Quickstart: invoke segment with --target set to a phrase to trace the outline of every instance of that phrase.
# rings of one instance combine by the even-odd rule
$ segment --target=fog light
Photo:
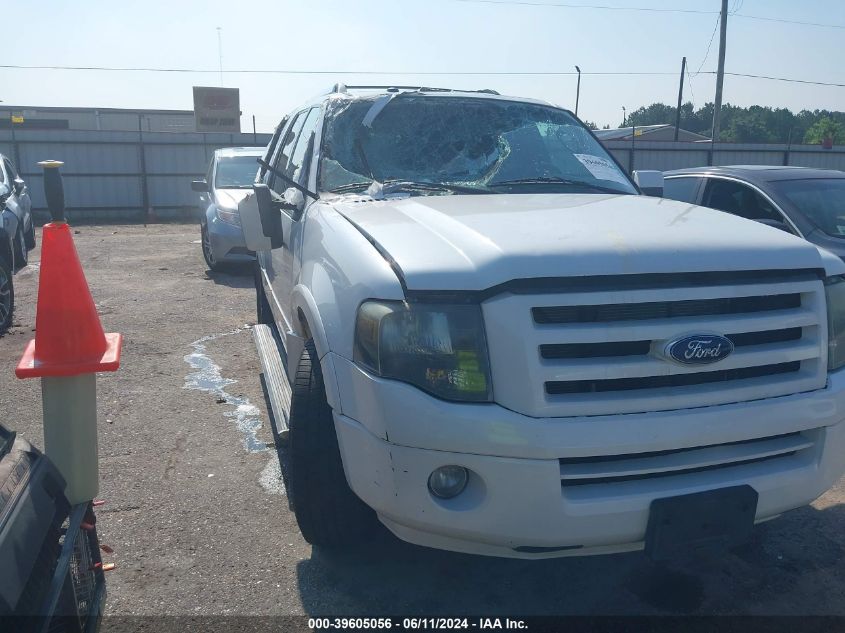
[[[437,468],[430,475],[428,481],[428,487],[431,493],[437,497],[445,499],[453,498],[462,492],[467,485],[468,477],[468,472],[466,468],[460,466],[450,465]]]

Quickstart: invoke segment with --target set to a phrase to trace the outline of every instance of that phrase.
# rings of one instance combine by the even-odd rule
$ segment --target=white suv
[[[291,501],[303,535],[312,544],[338,547],[366,536],[377,518],[398,537],[420,545],[480,554],[529,558],[645,550],[655,559],[674,557],[683,550],[739,544],[757,523],[815,500],[845,472],[845,325],[845,263],[802,240],[767,226],[705,208],[644,195],[572,113],[542,102],[483,92],[404,88],[357,90],[339,86],[282,120],[267,150],[254,189],[240,208],[248,248],[256,250],[259,320],[275,330],[293,392],[289,416]],[[277,420],[287,417],[283,396],[273,400]],[[284,372],[264,372],[278,393]]]

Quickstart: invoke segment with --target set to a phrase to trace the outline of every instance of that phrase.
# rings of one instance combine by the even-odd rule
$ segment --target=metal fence
[[[46,159],[57,159],[66,162],[62,170],[69,216],[74,220],[139,222],[153,216],[159,219],[198,219],[197,194],[191,191],[190,180],[204,177],[213,151],[219,147],[267,145],[270,134],[237,134],[63,130],[0,130],[0,151],[12,159],[29,187],[36,219],[48,220],[43,190],[43,178],[37,162]]]
[[[629,172],[636,169],[665,171],[690,167],[749,164],[762,165],[787,165],[830,169],[845,170],[845,146],[836,146],[831,149],[824,149],[818,145],[761,144],[694,142],[634,141],[605,141],[604,145]]]
[[[45,159],[59,159],[65,162],[63,173],[69,214],[74,221],[108,221],[137,222],[152,217],[160,219],[198,219],[197,196],[190,188],[190,180],[204,177],[213,149],[230,146],[267,145],[270,134],[232,134],[74,130],[28,130],[0,129],[0,151],[13,159],[30,187],[36,219],[47,220],[41,172],[36,163]],[[826,150],[819,146],[795,145],[644,141],[635,139],[631,141],[606,141],[605,145],[627,170],[654,169],[663,171],[696,166],[742,164],[791,165],[845,170],[845,145]]]

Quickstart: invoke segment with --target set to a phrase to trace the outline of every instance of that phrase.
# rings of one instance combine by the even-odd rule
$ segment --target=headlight
[[[217,207],[216,212],[217,218],[221,221],[225,223],[237,226],[241,225],[239,213],[237,210],[228,209]]]
[[[838,276],[828,278],[825,283],[828,323],[828,370],[833,371],[845,366],[845,277]]]
[[[359,308],[356,325],[354,355],[355,361],[380,376],[410,383],[436,396],[450,400],[485,402],[491,400],[492,392],[486,343],[480,307],[475,305],[408,304],[401,302],[367,301]]]

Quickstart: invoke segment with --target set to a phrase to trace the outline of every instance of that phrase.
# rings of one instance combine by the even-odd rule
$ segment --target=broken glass
[[[329,109],[320,160],[319,189],[325,191],[364,193],[369,189],[387,193],[384,187],[370,187],[374,183],[416,183],[421,186],[402,189],[414,195],[443,195],[470,191],[503,193],[544,192],[595,192],[636,193],[634,186],[597,140],[570,113],[550,106],[500,99],[403,94],[389,100],[373,98],[334,102]]]

